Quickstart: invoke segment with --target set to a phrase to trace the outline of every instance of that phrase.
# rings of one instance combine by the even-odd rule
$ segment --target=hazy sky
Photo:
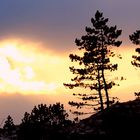
[[[63,82],[69,81],[71,77],[69,70],[70,62],[68,56],[70,52],[75,52],[76,47],[74,43],[75,38],[80,38],[85,33],[84,30],[85,26],[90,26],[90,19],[96,14],[94,13],[98,10],[104,13],[104,17],[109,18],[109,25],[117,25],[118,28],[123,30],[122,36],[119,38],[123,40],[122,49],[118,51],[124,56],[123,63],[118,60],[117,61],[120,65],[119,70],[119,74],[126,77],[127,81],[121,83],[119,88],[115,88],[113,94],[117,93],[122,100],[132,99],[133,93],[139,86],[140,75],[138,70],[136,71],[131,65],[131,58],[132,52],[134,53],[134,47],[128,39],[129,34],[133,33],[136,29],[140,29],[140,19],[139,12],[140,0],[72,0],[0,0],[0,93],[0,122],[10,114],[11,114],[17,123],[25,111],[30,111],[34,105],[41,103],[53,103],[57,101],[62,101],[66,104],[70,97],[67,93],[71,92],[63,87]]]

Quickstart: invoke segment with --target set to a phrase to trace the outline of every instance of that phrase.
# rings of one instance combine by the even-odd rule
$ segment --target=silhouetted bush
[[[22,120],[22,122],[19,127],[18,135],[18,139],[21,140],[29,140],[34,139],[32,140],[49,139],[55,139],[55,137],[59,138],[63,137],[63,138],[67,136],[68,130],[67,131],[68,126],[70,126],[72,122],[68,119],[68,115],[64,109],[63,105],[59,103],[57,103],[49,106],[41,104],[37,106],[34,107],[30,114],[26,112],[24,115],[24,117]]]
[[[16,126],[15,126],[12,118],[9,114],[5,122],[4,121],[3,131],[2,129],[2,134],[5,138],[14,139],[14,138],[16,134]]]

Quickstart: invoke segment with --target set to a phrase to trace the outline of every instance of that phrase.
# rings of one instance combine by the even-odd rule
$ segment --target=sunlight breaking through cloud
[[[17,93],[17,92],[25,94],[32,93],[36,93],[40,94],[42,93],[46,93],[50,91],[55,91],[57,87],[57,84],[49,80],[47,80],[51,77],[47,78],[44,74],[44,76],[42,75],[46,69],[46,66],[51,63],[52,65],[54,64],[58,64],[60,60],[59,58],[55,57],[54,58],[48,55],[45,49],[42,53],[41,48],[41,47],[36,45],[32,43],[26,42],[26,45],[23,41],[13,40],[3,40],[5,41],[1,41],[0,46],[0,91],[10,93]]]

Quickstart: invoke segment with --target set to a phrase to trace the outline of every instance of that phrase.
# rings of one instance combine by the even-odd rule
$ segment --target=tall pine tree
[[[88,101],[92,101],[97,100],[100,105],[100,109],[102,112],[104,108],[104,104],[106,104],[106,107],[109,108],[111,102],[109,96],[108,90],[112,88],[115,84],[115,83],[116,82],[108,80],[106,75],[107,71],[113,71],[117,70],[118,65],[116,64],[112,64],[110,61],[110,57],[114,57],[115,53],[111,51],[110,47],[114,46],[118,47],[120,46],[122,42],[116,39],[121,35],[122,30],[117,30],[117,26],[110,26],[110,27],[107,25],[108,19],[103,17],[103,13],[102,13],[98,11],[95,13],[95,17],[91,19],[92,27],[85,27],[86,35],[82,36],[81,39],[76,39],[75,42],[81,52],[83,52],[83,55],[70,54],[70,58],[72,62],[76,62],[79,64],[79,68],[75,67],[77,66],[72,66],[71,65],[70,70],[75,76],[72,80],[71,78],[72,83],[64,83],[65,86],[71,88],[80,87],[87,88],[91,89],[92,92],[97,91],[95,93],[91,94],[75,94],[73,95],[78,95],[83,101],[79,103],[75,102],[69,102],[69,104],[79,107],[80,106],[94,106],[93,104],[89,104]],[[104,102],[104,93],[105,95],[106,100]]]
[[[134,32],[131,36],[130,34],[129,38],[132,42],[132,43],[136,45],[140,45],[140,30],[136,30],[136,32]],[[136,56],[138,55],[134,55],[132,56],[133,60],[132,62],[131,60],[132,65],[138,67],[140,67],[140,55]],[[135,52],[136,51],[139,55],[140,53],[140,48],[136,48]]]
[[[136,45],[140,45],[140,30],[136,30],[133,34],[129,35],[129,39],[133,42],[132,43]],[[132,65],[139,68],[140,66],[140,48],[136,48],[135,51],[136,53],[137,51],[138,55],[132,55],[133,60],[131,62]],[[135,98],[140,98],[140,92],[136,92],[133,94],[137,97]]]

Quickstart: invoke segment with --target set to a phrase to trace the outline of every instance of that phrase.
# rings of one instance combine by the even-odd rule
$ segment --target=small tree
[[[103,17],[103,13],[101,13],[97,11],[94,18],[91,19],[92,27],[85,27],[86,35],[82,36],[81,39],[76,39],[75,42],[81,52],[83,52],[83,55],[70,54],[70,58],[72,62],[77,62],[79,65],[79,69],[74,66],[70,67],[70,71],[76,76],[70,80],[74,83],[72,83],[68,84],[64,83],[65,86],[71,88],[80,87],[85,88],[89,88],[93,93],[93,90],[97,92],[90,94],[73,94],[78,96],[84,101],[79,103],[77,102],[69,102],[69,104],[79,107],[80,106],[94,106],[93,104],[89,104],[88,101],[92,101],[96,100],[100,105],[100,108],[102,112],[104,108],[104,103],[106,104],[108,109],[111,102],[109,98],[108,90],[112,88],[115,84],[115,82],[110,80],[107,80],[106,71],[113,71],[117,70],[118,65],[116,64],[112,64],[110,61],[110,57],[114,57],[115,53],[111,51],[110,46],[114,46],[118,47],[120,46],[122,42],[116,39],[121,35],[121,30],[117,30],[117,26],[110,26],[110,27],[107,25],[108,19]],[[104,101],[103,97],[105,92],[106,101]]]
[[[14,125],[12,117],[9,115],[8,116],[4,124],[3,128],[5,136],[10,137],[8,136],[12,136],[13,132],[15,129],[15,125]]]
[[[50,116],[51,124],[53,125],[57,125],[61,127],[65,126],[67,124],[68,120],[68,115],[64,109],[64,108],[63,104],[57,103],[56,104],[50,105],[49,108],[50,112]]]

